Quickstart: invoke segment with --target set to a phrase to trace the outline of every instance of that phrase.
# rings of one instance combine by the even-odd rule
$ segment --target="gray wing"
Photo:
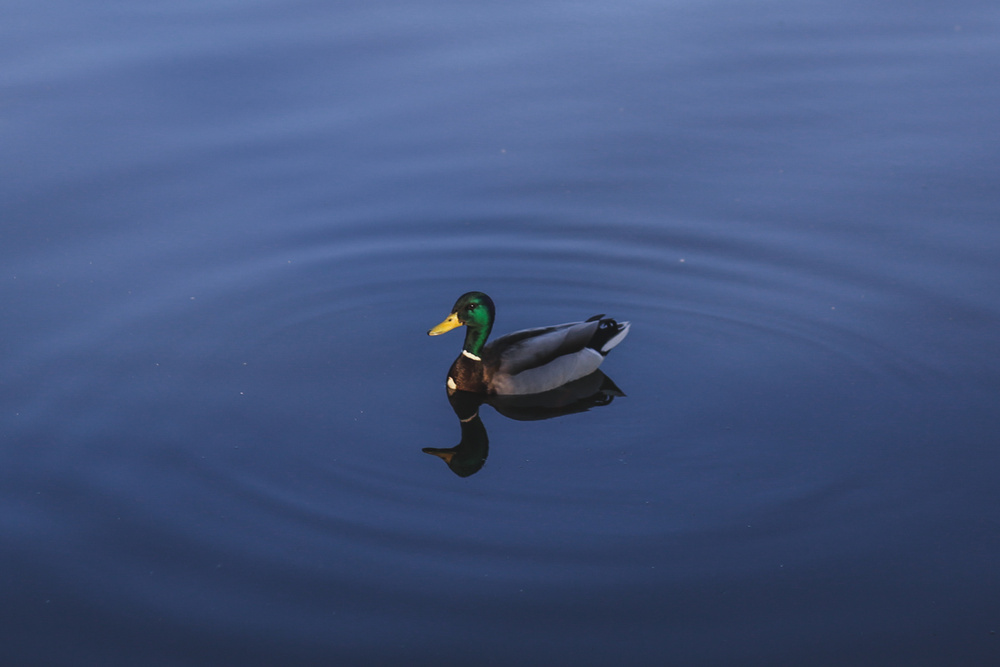
[[[577,352],[586,347],[593,337],[599,326],[599,320],[569,323],[547,327],[524,330],[505,335],[493,341],[489,347],[498,358],[498,371],[503,374],[514,375],[528,369],[540,367],[559,357]]]

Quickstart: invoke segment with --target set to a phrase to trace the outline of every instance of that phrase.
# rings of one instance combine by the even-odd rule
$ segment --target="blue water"
[[[1000,123],[1000,11],[990,2],[514,2],[210,2],[7,2],[0,25],[0,531],[0,663],[14,665],[960,665],[1000,662],[1000,417]],[[498,305],[497,333],[606,313],[633,326],[601,368],[625,395],[583,412],[527,422],[481,407],[489,458],[466,478],[421,451],[469,441],[445,394],[444,375],[461,346],[461,334],[426,337],[463,291],[486,290]]]

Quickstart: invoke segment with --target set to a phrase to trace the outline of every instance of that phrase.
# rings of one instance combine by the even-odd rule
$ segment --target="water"
[[[1000,16],[991,3],[775,3],[335,3],[8,3],[0,28],[2,277],[0,420],[1,650],[5,664],[375,664],[994,665],[1000,655],[1000,525],[996,403],[1000,383],[997,81]],[[484,289],[498,303],[497,333],[606,313],[634,324],[602,368],[625,395],[581,413],[525,422],[480,408],[490,453],[482,468],[463,479],[422,448],[453,448],[463,436],[442,384],[462,336],[426,337],[460,293]]]

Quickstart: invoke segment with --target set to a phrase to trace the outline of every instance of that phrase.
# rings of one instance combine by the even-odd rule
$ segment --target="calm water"
[[[0,20],[0,305],[0,657],[9,665],[996,665],[1000,659],[1000,343],[1000,78],[1000,14],[994,2],[446,2],[11,2]],[[425,335],[467,289],[486,290],[498,304],[497,333],[605,314],[633,322],[630,335],[602,367],[626,395],[579,413],[528,422],[482,407],[482,433],[464,432],[444,393],[444,374],[461,346],[461,334]],[[446,448],[488,436],[489,456],[479,472],[462,478],[422,448]]]

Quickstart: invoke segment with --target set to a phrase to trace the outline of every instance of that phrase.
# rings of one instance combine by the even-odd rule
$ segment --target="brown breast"
[[[460,355],[453,364],[449,371],[448,376],[455,384],[457,389],[477,393],[487,393],[487,385],[484,378],[482,362],[478,362],[463,355]]]

